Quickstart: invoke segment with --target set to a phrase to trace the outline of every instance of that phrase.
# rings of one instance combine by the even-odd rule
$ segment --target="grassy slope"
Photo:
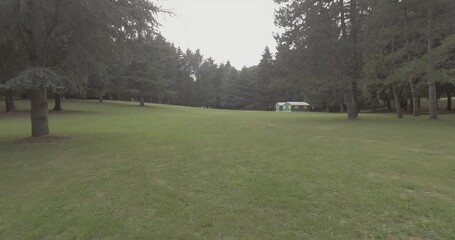
[[[20,144],[11,141],[28,135],[30,130],[27,116],[0,117],[0,239],[90,239],[94,238],[119,239],[133,238],[154,239],[445,239],[455,238],[455,115],[442,115],[442,120],[431,122],[424,117],[399,120],[392,115],[363,115],[360,121],[346,121],[344,115],[226,111],[154,105],[144,108],[123,104],[80,102],[65,102],[66,113],[51,115],[52,132],[73,138],[50,143]]]

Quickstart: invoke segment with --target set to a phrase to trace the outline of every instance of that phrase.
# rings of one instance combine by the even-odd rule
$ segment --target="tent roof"
[[[285,102],[278,102],[277,105],[282,106],[286,104]]]
[[[311,105],[305,102],[286,102],[293,106],[309,106]]]

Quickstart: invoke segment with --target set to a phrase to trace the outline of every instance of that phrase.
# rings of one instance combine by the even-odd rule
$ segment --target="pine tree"
[[[262,58],[258,66],[257,74],[256,89],[256,99],[255,103],[257,107],[262,109],[269,110],[272,105],[273,107],[273,102],[271,91],[271,85],[273,74],[273,57],[268,47],[266,47],[262,56]]]

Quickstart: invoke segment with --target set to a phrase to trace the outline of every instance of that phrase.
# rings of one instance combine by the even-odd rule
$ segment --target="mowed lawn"
[[[427,117],[398,119],[392,114],[362,114],[359,121],[348,121],[343,114],[229,111],[154,105],[142,108],[130,103],[100,103],[85,101],[68,101],[63,104],[67,112],[50,114],[51,133],[62,137],[35,142],[21,139],[30,135],[30,123],[26,112],[7,116],[0,114],[0,239],[455,239],[455,115],[442,115],[438,121],[429,121]],[[29,107],[27,102],[21,101],[17,103],[22,111]]]

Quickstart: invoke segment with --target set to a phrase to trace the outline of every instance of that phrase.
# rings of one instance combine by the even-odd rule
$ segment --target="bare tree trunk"
[[[103,94],[99,94],[98,99],[99,103],[103,103],[104,101],[104,100],[103,96],[104,98]]]
[[[12,112],[16,111],[16,107],[15,107],[13,91],[12,90],[8,90],[5,97],[6,110],[7,114],[8,112]]]
[[[61,102],[62,97],[60,93],[56,93],[55,96],[55,104],[53,110],[56,111],[63,111],[62,104],[62,100]]]
[[[392,87],[394,98],[395,106],[398,119],[399,118],[403,118],[403,117],[400,101],[398,94],[397,89],[395,85],[392,86]]]
[[[429,100],[430,104],[429,108],[430,114],[430,119],[437,119],[438,112],[437,99],[437,93],[436,84],[431,73],[433,72],[433,59],[432,55],[434,43],[433,30],[433,0],[427,0],[428,8],[428,21],[427,25],[428,35],[428,54],[429,58],[428,63],[427,78],[429,90]]]
[[[48,116],[47,88],[46,87],[42,87],[31,91],[31,110],[32,132],[32,137],[39,137],[49,135]]]

